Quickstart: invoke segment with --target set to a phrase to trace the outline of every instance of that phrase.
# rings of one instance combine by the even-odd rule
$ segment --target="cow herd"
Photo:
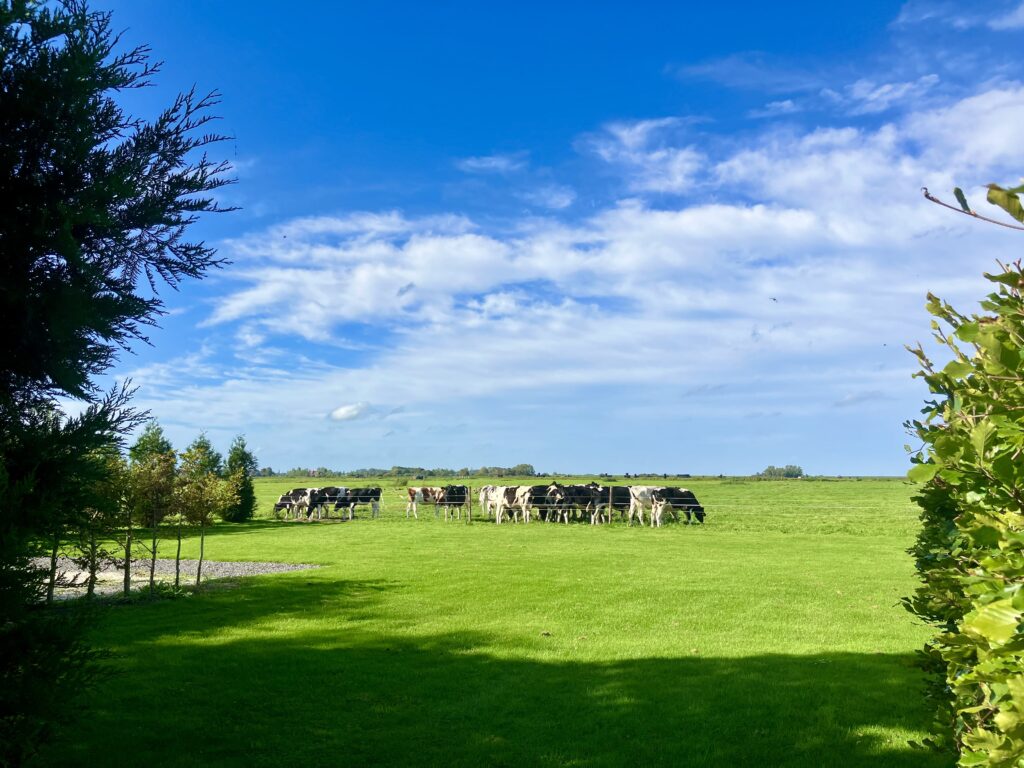
[[[678,522],[682,511],[686,523],[704,523],[705,511],[691,490],[661,486],[602,486],[596,483],[574,484],[549,483],[529,486],[483,486],[478,493],[479,509],[498,524],[506,520],[529,523],[532,515],[549,522],[589,521],[593,525],[610,521],[615,511],[631,525],[635,520],[642,526],[648,511],[651,527],[661,527],[666,512]],[[332,487],[298,488],[281,495],[274,507],[275,513],[283,512],[285,517],[306,520],[329,518],[331,511],[340,511],[351,520],[356,506],[362,504],[370,505],[372,518],[379,516],[382,491],[381,487],[363,488]],[[418,505],[425,503],[433,505],[436,518],[443,512],[445,520],[460,518],[464,509],[469,520],[472,513],[470,490],[466,485],[407,487],[406,517],[412,516],[418,519]]]
[[[651,526],[660,528],[666,511],[678,522],[678,512],[683,512],[687,525],[693,520],[703,524],[706,512],[691,491],[682,488],[655,486],[602,486],[596,483],[577,485],[566,485],[552,483],[547,485],[521,486],[485,486],[479,490],[480,507],[499,524],[506,518],[529,523],[532,511],[541,520],[567,523],[572,519],[583,520],[588,519],[591,524],[610,522],[614,512],[618,511],[630,526],[635,519],[643,526],[645,512],[649,507]]]
[[[281,495],[273,509],[275,513],[283,512],[286,519],[292,517],[299,519],[312,520],[314,513],[319,521],[324,516],[329,518],[331,510],[348,511],[348,519],[352,520],[354,508],[361,503],[370,505],[372,518],[379,515],[382,490],[380,487],[366,488],[331,487],[318,488],[298,488]]]

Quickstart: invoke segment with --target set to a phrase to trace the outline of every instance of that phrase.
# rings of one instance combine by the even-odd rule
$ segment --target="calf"
[[[678,520],[675,510],[682,510],[686,517],[686,524],[690,524],[693,517],[702,525],[705,519],[705,511],[696,498],[692,491],[682,488],[662,488],[654,491],[652,495],[652,526],[661,527],[663,513],[667,510]]]

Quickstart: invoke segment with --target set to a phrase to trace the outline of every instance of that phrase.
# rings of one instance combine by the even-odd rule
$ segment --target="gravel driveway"
[[[228,562],[203,560],[202,581],[259,575],[317,568],[317,565],[267,562]],[[85,593],[86,573],[82,572],[77,564],[65,557],[59,557],[57,565],[58,571],[64,573],[67,579],[75,578],[80,586],[57,589],[61,597],[71,597]],[[124,569],[107,567],[98,574],[96,589],[97,594],[112,594],[123,590]],[[150,560],[132,560],[132,587],[148,585]],[[173,583],[176,562],[172,559],[157,559],[155,570],[157,581]],[[181,569],[181,582],[193,585],[199,561],[182,559],[180,563]],[[33,562],[38,567],[49,569],[49,558],[36,558]]]

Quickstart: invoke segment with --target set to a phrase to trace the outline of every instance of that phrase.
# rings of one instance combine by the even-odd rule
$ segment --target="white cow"
[[[497,499],[494,495],[497,487],[492,485],[486,485],[480,488],[478,495],[479,505],[481,510],[488,518],[491,517],[493,510],[497,504]]]
[[[627,515],[628,525],[632,525],[633,517],[637,517],[641,526],[644,526],[644,513],[645,507],[651,506],[653,516],[653,503],[652,492],[663,489],[663,486],[629,486],[630,498],[630,504]]]

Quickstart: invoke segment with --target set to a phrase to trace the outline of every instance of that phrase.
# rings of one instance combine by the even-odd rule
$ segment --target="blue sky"
[[[303,3],[290,14],[270,2],[101,2],[128,43],[147,43],[165,64],[154,88],[131,96],[130,109],[146,116],[191,85],[223,93],[220,128],[235,138],[219,146],[239,179],[221,197],[242,210],[202,221],[195,231],[234,263],[219,273],[165,296],[170,312],[148,346],[122,357],[115,373],[139,385],[138,403],[151,410],[179,446],[204,429],[220,446],[244,432],[263,465],[354,467],[404,465],[461,467],[529,462],[546,471],[749,473],[771,464],[797,463],[813,474],[899,474],[907,467],[903,421],[916,415],[926,394],[903,344],[928,340],[927,290],[970,310],[989,288],[980,273],[1021,252],[1021,239],[923,202],[920,186],[945,194],[957,183],[981,206],[983,184],[1018,180],[1024,93],[1015,64],[1024,39],[1024,2],[942,3],[635,4]]]

